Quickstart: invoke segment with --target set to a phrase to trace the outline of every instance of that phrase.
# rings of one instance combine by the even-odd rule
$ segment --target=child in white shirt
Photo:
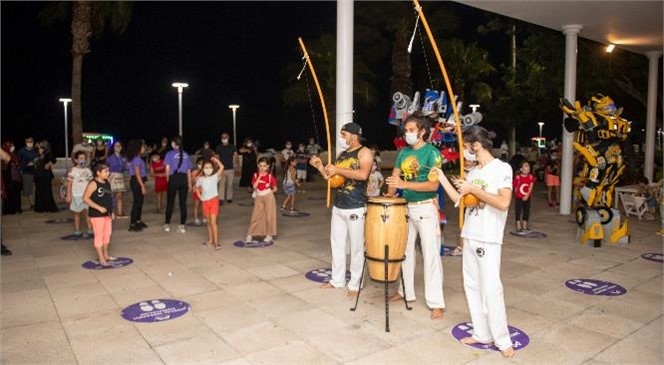
[[[203,162],[202,167],[202,174],[196,180],[195,184],[196,188],[195,192],[202,203],[203,215],[207,221],[208,233],[208,241],[203,243],[204,246],[213,245],[217,250],[221,249],[218,238],[218,232],[217,219],[219,212],[218,185],[219,180],[224,170],[224,166],[216,157],[212,157],[210,161]],[[218,170],[213,174],[215,164]]]
[[[87,215],[88,206],[84,203],[83,198],[84,193],[89,182],[93,177],[91,170],[86,166],[87,162],[87,155],[85,151],[80,150],[75,152],[74,159],[75,166],[70,169],[67,175],[67,187],[66,202],[70,204],[70,209],[73,214],[75,231],[73,235],[86,237],[93,235],[91,223]],[[82,235],[80,231],[81,221],[81,214],[85,214],[87,228],[87,232]]]

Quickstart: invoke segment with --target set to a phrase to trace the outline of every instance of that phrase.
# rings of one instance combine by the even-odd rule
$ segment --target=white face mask
[[[253,145],[253,143],[251,142],[247,142],[246,146],[248,147],[252,147]]]
[[[171,145],[172,149],[177,149],[178,148],[177,144],[173,143]]]
[[[291,144],[287,144],[284,146],[288,149],[291,149],[292,147],[292,145]]]
[[[206,176],[210,176],[213,172],[213,169],[211,168],[207,168],[203,169],[203,171]]]
[[[10,148],[10,152],[14,152],[15,150],[15,146],[11,146]]]
[[[30,142],[28,143],[26,143],[26,148],[31,149],[33,148],[34,144]]]
[[[412,146],[413,146],[417,144],[419,140],[418,133],[416,132],[413,132],[409,133],[405,133],[404,136],[405,142]]]
[[[348,149],[350,146],[346,140],[342,138],[340,138],[339,141],[340,147],[343,149]]]
[[[466,149],[464,149],[464,158],[469,161],[475,161],[477,160],[477,156],[476,155],[471,153]]]
[[[221,140],[222,144],[227,144],[229,143],[229,139],[228,138],[224,138]]]

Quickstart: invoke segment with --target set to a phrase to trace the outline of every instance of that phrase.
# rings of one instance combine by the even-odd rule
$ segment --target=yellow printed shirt
[[[402,179],[405,181],[422,182],[428,181],[428,175],[432,167],[440,168],[442,163],[442,157],[438,149],[428,143],[416,150],[409,146],[400,150],[395,161],[395,166],[399,168],[403,175]],[[417,202],[437,197],[437,192],[420,192],[404,189],[403,196],[409,203],[413,202]]]
[[[346,178],[342,186],[337,189],[335,195],[334,206],[341,209],[352,209],[364,207],[366,206],[366,196],[367,180],[355,180]],[[351,152],[345,151],[340,154],[335,164],[337,167],[353,169],[354,170],[360,169],[359,152],[364,146]]]

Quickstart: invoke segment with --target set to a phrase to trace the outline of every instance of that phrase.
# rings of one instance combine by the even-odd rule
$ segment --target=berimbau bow
[[[463,141],[461,127],[461,121],[459,117],[454,93],[451,86],[447,72],[437,45],[423,11],[421,6],[417,0],[413,0],[416,11],[421,19],[429,40],[441,70],[445,83],[447,92],[450,97],[451,104],[456,126],[456,131],[459,147],[459,159],[460,171],[459,175],[461,179],[465,179],[463,148]],[[464,208],[463,199],[459,198],[459,227],[463,227],[464,215]]]
[[[308,65],[314,80],[315,84],[319,97],[322,107],[326,130],[327,144],[327,164],[331,164],[331,139],[329,123],[325,100],[315,70],[303,41],[301,37],[298,37],[298,41],[303,53],[303,57]],[[331,189],[330,181],[328,178],[327,182],[327,186],[326,205],[329,209],[330,205]]]

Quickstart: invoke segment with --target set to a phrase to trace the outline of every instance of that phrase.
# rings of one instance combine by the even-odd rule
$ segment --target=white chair
[[[627,216],[631,214],[637,216],[640,221],[647,210],[646,198],[638,196],[633,194],[620,192],[620,198],[624,209]]]

